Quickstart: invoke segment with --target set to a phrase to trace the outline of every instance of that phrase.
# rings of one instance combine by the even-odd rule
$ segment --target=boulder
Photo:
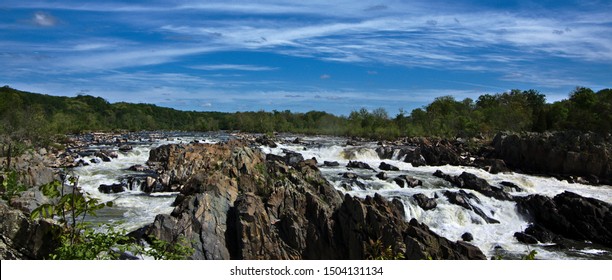
[[[424,210],[429,210],[433,209],[437,207],[437,203],[435,199],[427,197],[426,195],[420,193],[418,194],[414,194],[413,197],[417,204],[418,205]]]
[[[98,190],[102,193],[110,194],[111,193],[120,193],[125,191],[125,185],[121,183],[116,183],[111,185],[101,184],[98,188]]]
[[[384,162],[381,162],[379,166],[379,169],[385,171],[399,171],[400,169],[398,167],[388,164]]]
[[[473,200],[477,203],[480,203],[480,200],[474,195],[466,192],[462,190],[458,192],[445,191],[444,194],[447,198],[450,203],[458,205],[466,209],[471,210],[484,219],[488,224],[501,223],[495,219],[488,216],[482,209],[470,201]]]
[[[474,239],[472,234],[468,232],[465,232],[461,237],[463,241],[470,242],[474,240],[472,239]]]
[[[551,198],[540,195],[531,195],[520,199],[517,204],[518,210],[537,226],[542,227],[554,233],[564,237],[580,241],[587,240],[612,248],[612,205],[608,203],[592,198],[584,197],[571,192],[566,191]]]
[[[336,167],[340,165],[337,161],[324,161],[323,165],[329,167]]]
[[[366,163],[357,161],[349,161],[349,163],[347,165],[348,168],[367,169],[372,170],[375,170]]]
[[[395,178],[394,177],[394,182],[400,186],[401,187],[408,187],[412,188],[423,185],[422,181],[410,176],[406,175],[401,175]]]
[[[528,234],[521,232],[516,232],[515,231],[514,236],[519,242],[526,244],[537,244],[538,242],[537,238],[534,237]]]

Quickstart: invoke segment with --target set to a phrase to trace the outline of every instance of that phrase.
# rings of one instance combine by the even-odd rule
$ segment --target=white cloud
[[[36,12],[31,19],[34,24],[40,26],[44,27],[48,27],[55,26],[58,22],[58,20],[54,17],[48,13],[44,12]]]
[[[254,65],[249,65],[227,64],[217,64],[215,65],[202,65],[192,66],[189,68],[210,71],[223,70],[227,70],[248,71],[271,71],[279,69],[275,67],[260,66]]]

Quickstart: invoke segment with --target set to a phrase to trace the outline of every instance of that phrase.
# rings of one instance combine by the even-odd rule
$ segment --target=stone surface
[[[601,244],[608,247],[612,247],[612,206],[608,203],[592,198],[584,197],[571,192],[566,191],[552,198],[547,197],[540,195],[531,195],[520,199],[517,204],[518,210],[536,225],[564,237],[580,241],[587,240]],[[546,232],[541,230],[533,230],[537,232]],[[548,239],[541,236],[539,239]]]
[[[552,133],[524,133],[518,134],[500,133],[495,136],[492,143],[494,150],[490,156],[504,160],[508,167],[517,170],[546,174],[562,174],[570,176],[582,176],[590,179],[593,183],[608,184],[612,183],[612,134],[603,135],[592,133],[584,133],[567,131]]]
[[[435,234],[424,225],[414,221],[407,223],[400,200],[388,201],[379,195],[362,199],[347,195],[343,197],[322,176],[317,167],[307,160],[296,162],[287,157],[266,155],[249,147],[248,143],[232,141],[221,144],[196,144],[163,146],[152,151],[149,162],[151,166],[157,166],[159,174],[169,174],[171,182],[185,185],[175,202],[175,208],[170,215],[158,215],[154,223],[142,230],[168,242],[184,236],[195,248],[194,259],[356,259],[375,258],[382,248],[390,248],[394,256],[402,255],[410,259],[485,259],[479,249],[466,243],[452,242]]]

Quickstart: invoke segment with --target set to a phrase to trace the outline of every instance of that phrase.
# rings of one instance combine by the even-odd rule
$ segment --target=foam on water
[[[552,178],[513,173],[491,174],[478,168],[454,166],[424,166],[416,167],[404,162],[395,155],[393,160],[381,160],[375,151],[376,145],[371,143],[359,147],[343,145],[342,138],[305,138],[302,144],[280,144],[275,148],[262,146],[261,150],[265,153],[283,155],[285,150],[301,153],[304,158],[316,158],[320,165],[325,161],[337,161],[341,166],[333,167],[320,167],[322,174],[339,190],[359,197],[372,196],[376,193],[388,198],[398,198],[403,202],[407,220],[414,218],[427,225],[435,232],[453,241],[460,240],[463,233],[468,232],[474,236],[473,244],[477,246],[489,257],[497,255],[500,249],[511,254],[524,255],[534,248],[538,250],[537,257],[545,259],[590,258],[611,253],[605,250],[588,248],[574,252],[563,252],[546,248],[545,244],[530,247],[520,243],[513,236],[515,232],[523,231],[528,225],[527,221],[517,213],[515,202],[492,199],[474,191],[463,190],[476,196],[480,202],[473,199],[469,201],[478,207],[490,217],[501,222],[497,224],[489,224],[474,212],[450,203],[443,194],[446,190],[456,192],[460,189],[453,187],[449,182],[431,175],[437,170],[452,175],[459,175],[463,172],[468,172],[486,180],[492,185],[497,186],[503,181],[512,182],[525,191],[510,193],[513,195],[524,196],[535,193],[552,197],[566,190],[612,203],[612,186],[591,186],[579,184],[572,184]],[[172,193],[163,193],[145,194],[138,190],[115,194],[102,194],[97,189],[99,185],[118,183],[117,179],[131,173],[125,169],[133,165],[146,163],[150,148],[164,144],[182,142],[216,143],[220,140],[216,138],[198,138],[182,137],[178,139],[168,139],[148,145],[139,145],[126,154],[120,153],[118,158],[111,161],[78,168],[73,172],[80,177],[80,186],[92,196],[103,201],[113,201],[115,205],[112,210],[107,210],[101,218],[107,221],[124,221],[124,228],[134,229],[152,222],[157,214],[172,212],[171,204],[176,194]],[[343,187],[341,174],[348,171],[356,173],[360,176],[359,182],[366,186],[365,190],[355,186],[348,192]],[[412,196],[420,192],[430,198],[437,197],[437,208],[426,211],[417,206]],[[391,180],[400,175],[408,175],[422,181],[424,185],[414,188],[401,188]],[[378,171],[378,167],[382,161],[398,167],[401,171],[386,171],[390,180],[380,180],[374,176]],[[349,169],[345,166],[352,160],[364,161],[376,170]]]

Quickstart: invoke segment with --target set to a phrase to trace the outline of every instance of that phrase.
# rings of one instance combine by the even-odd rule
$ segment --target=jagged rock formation
[[[380,250],[390,248],[394,255],[402,254],[408,259],[485,259],[479,248],[462,241],[452,242],[434,233],[426,226],[414,220],[406,222],[402,204],[397,200],[389,201],[378,195],[363,199],[341,194],[323,178],[313,160],[296,160],[291,154],[284,157],[264,154],[242,142],[231,141],[227,143],[213,144],[165,145],[151,151],[149,165],[155,167],[162,174],[168,175],[170,183],[182,185],[181,193],[175,202],[175,208],[170,215],[157,215],[154,223],[143,229],[145,236],[150,234],[167,241],[177,240],[179,236],[184,236],[194,247],[193,259],[357,259],[374,258]]]
[[[584,133],[567,131],[552,133],[524,133],[518,134],[498,133],[493,140],[492,145],[494,149],[489,156],[501,159],[511,168],[535,173],[556,174],[570,176],[580,176],[588,182],[598,184],[612,184],[612,134],[603,135],[592,133]]]
[[[532,221],[535,225],[527,229],[524,233],[534,237],[541,242],[550,242],[553,238],[549,232],[568,238],[580,241],[588,240],[608,247],[612,247],[612,205],[608,203],[592,198],[583,197],[577,194],[566,191],[551,198],[540,195],[531,195],[520,199],[517,204],[518,210]]]
[[[54,251],[56,247],[60,242],[57,238],[59,235],[60,227],[52,221],[43,219],[31,221],[22,211],[9,207],[4,201],[0,200],[0,239],[0,259],[5,260],[14,259],[42,259]]]

